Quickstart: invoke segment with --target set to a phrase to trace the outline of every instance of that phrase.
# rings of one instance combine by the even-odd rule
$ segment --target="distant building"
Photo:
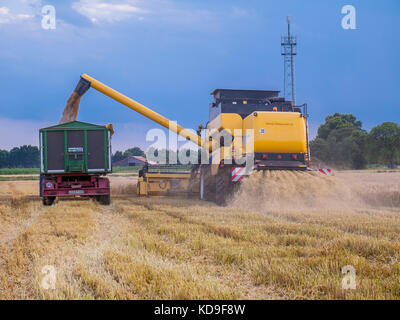
[[[153,161],[149,161],[145,158],[141,156],[132,156],[116,162],[113,163],[114,168],[115,167],[119,167],[136,166],[141,166],[147,163],[150,165],[156,165],[157,163]]]

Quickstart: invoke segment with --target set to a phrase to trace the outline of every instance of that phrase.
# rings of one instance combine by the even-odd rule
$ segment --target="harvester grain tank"
[[[252,169],[257,170],[307,170],[310,158],[308,143],[307,105],[296,106],[291,102],[279,97],[279,91],[253,90],[234,90],[218,89],[213,92],[214,100],[210,105],[209,114],[209,119],[205,138],[178,125],[170,126],[171,121],[152,110],[85,74],[83,74],[76,90],[81,95],[91,87],[189,140],[211,153],[207,162],[200,165],[194,165],[189,179],[200,176],[200,199],[214,201],[218,204],[224,205],[234,188],[248,173],[247,166],[237,159],[252,159]],[[249,143],[243,143],[244,147],[234,153],[224,151],[232,149],[232,139],[247,141],[249,131],[253,132],[254,136],[250,149]],[[231,139],[221,139],[220,133],[231,134],[236,129],[241,130],[241,137],[231,136]],[[140,184],[147,183],[144,177],[139,177],[138,190],[150,190]],[[169,179],[165,175],[162,180]]]
[[[41,170],[40,173],[40,194],[43,200],[43,205],[52,205],[56,197],[92,197],[102,204],[106,205],[110,204],[110,181],[104,176],[112,172],[111,154],[111,137],[113,130],[111,125],[102,126],[76,121],[66,123],[46,128],[40,129]]]

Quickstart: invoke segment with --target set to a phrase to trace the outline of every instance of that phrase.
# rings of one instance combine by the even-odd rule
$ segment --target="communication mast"
[[[289,16],[287,17],[288,29],[288,36],[281,36],[281,53],[284,57],[284,96],[287,101],[292,101],[294,105],[296,100],[295,83],[295,74],[294,57],[297,53],[297,41],[296,37],[291,35],[291,17]]]

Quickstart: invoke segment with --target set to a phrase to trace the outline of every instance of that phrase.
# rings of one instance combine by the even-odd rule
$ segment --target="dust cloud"
[[[76,121],[78,115],[81,96],[76,92],[73,92],[69,98],[63,112],[63,114],[59,124],[68,123],[66,122]]]
[[[328,212],[332,210],[359,209],[379,206],[390,207],[400,207],[400,184],[399,176],[385,176],[381,174],[379,182],[375,178],[378,173],[366,174],[339,174],[335,176],[327,176],[317,172],[283,171],[267,171],[263,172],[254,172],[249,178],[245,179],[232,199],[232,206],[252,210],[278,212],[283,210],[289,211],[304,212],[308,210],[320,210]]]
[[[111,191],[112,195],[118,196],[119,195],[136,195],[137,188],[136,183],[137,185],[137,178],[135,177],[130,176],[124,177],[119,177],[111,176],[109,177],[111,184]]]

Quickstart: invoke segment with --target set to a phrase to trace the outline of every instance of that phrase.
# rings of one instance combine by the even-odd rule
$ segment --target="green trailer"
[[[112,125],[102,126],[76,121],[66,123],[40,129],[41,172],[40,187],[40,193],[43,198],[44,205],[51,205],[54,201],[56,197],[92,197],[104,204],[109,204],[110,200],[110,187],[109,180],[103,176],[112,172],[112,163],[111,159],[112,153],[111,147]]]

